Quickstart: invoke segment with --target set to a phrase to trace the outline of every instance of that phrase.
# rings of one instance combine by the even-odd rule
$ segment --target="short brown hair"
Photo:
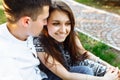
[[[50,6],[51,4],[51,0],[3,0],[3,5],[4,9],[8,22],[14,23],[18,21],[21,17],[25,16],[29,16],[30,17],[34,20],[36,20],[38,15],[42,12],[43,8],[43,6],[47,6],[46,5]]]

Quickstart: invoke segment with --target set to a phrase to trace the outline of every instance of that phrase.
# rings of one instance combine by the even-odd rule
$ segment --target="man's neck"
[[[28,36],[26,36],[24,29],[25,28],[21,28],[23,27],[18,25],[19,24],[13,24],[7,23],[7,27],[10,33],[16,38],[20,40],[25,41],[26,40]]]

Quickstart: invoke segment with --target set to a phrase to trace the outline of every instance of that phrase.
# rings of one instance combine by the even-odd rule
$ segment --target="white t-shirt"
[[[37,66],[39,65],[39,60],[37,58],[35,49],[32,42],[32,37],[29,37],[28,40],[24,41],[19,40],[14,37],[14,36],[10,34],[6,26],[6,24],[2,24],[1,26],[0,24],[0,80],[41,80],[40,70],[39,70]]]

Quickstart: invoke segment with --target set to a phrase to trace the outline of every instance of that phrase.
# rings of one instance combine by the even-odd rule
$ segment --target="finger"
[[[113,68],[109,68],[107,72],[108,73],[113,73]]]
[[[118,66],[114,71],[114,73],[118,74],[119,72]]]

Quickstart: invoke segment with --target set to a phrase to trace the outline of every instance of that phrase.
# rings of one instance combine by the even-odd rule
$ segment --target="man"
[[[36,54],[35,49],[32,42],[32,37],[37,36],[39,35],[43,27],[43,26],[47,24],[47,22],[46,20],[49,14],[49,7],[51,4],[51,0],[3,0],[3,4],[4,10],[7,20],[7,22],[1,25],[0,26],[0,80],[41,80],[42,78],[40,74],[40,71],[37,66],[39,65],[39,61],[37,58]]]

